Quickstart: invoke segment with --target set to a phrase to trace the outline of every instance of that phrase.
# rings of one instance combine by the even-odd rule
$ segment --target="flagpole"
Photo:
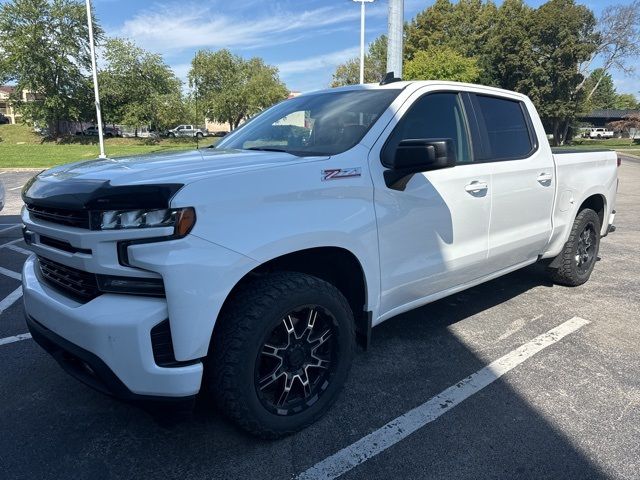
[[[365,3],[371,3],[375,0],[352,0],[361,4],[361,13],[360,36],[360,58],[359,81],[360,84],[364,84],[364,80],[365,44]]]
[[[92,19],[90,0],[86,0],[87,18],[89,33],[90,55],[91,53],[92,71],[96,111],[96,115],[98,127],[98,131],[100,151],[99,158],[107,158],[105,153],[103,129],[99,93],[97,72],[94,39]]]

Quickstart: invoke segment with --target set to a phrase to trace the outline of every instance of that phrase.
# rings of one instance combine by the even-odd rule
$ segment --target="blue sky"
[[[282,78],[290,89],[303,91],[327,87],[336,65],[359,54],[359,5],[350,0],[191,0],[180,1],[160,0],[153,2],[141,0],[93,0],[97,16],[108,35],[129,38],[145,48],[163,55],[165,60],[185,80],[193,53],[201,48],[227,48],[244,57],[261,56],[267,63],[279,66]],[[366,36],[367,43],[386,31],[387,0],[377,0],[372,4],[368,4]],[[618,90],[638,94],[640,83],[638,77],[632,78],[613,72]],[[405,18],[409,20],[426,7],[432,4],[433,0],[405,0]],[[586,0],[582,1],[598,15],[608,4],[625,3],[631,0]],[[529,0],[529,4],[536,7],[545,0]]]

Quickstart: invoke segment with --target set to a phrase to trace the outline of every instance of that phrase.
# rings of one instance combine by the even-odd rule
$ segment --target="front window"
[[[358,90],[320,93],[302,96],[284,101],[265,111],[220,142],[216,148],[274,151],[281,151],[300,156],[333,155],[346,151],[356,145],[387,108],[399,93],[400,89],[380,89],[378,90]]]

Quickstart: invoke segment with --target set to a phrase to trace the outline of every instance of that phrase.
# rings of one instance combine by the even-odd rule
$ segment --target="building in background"
[[[10,97],[14,94],[15,88],[11,86],[0,86],[0,114],[2,114],[9,119],[9,123],[13,124],[17,123],[17,119],[22,116],[14,110]]]
[[[14,86],[0,86],[0,113],[1,113],[10,120],[10,124],[16,124],[23,116],[18,112],[13,104],[13,97],[15,97],[16,90]],[[25,102],[30,102],[36,100],[36,95],[24,89],[20,94],[20,101]]]
[[[640,115],[640,110],[610,109],[597,109],[578,117],[579,121],[591,124],[594,127],[605,127],[608,123],[621,120],[627,116],[632,115]]]

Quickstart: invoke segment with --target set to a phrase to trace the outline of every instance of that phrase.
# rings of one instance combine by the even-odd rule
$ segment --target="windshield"
[[[273,151],[282,151],[300,156],[325,155],[334,155],[345,151],[356,145],[399,93],[400,89],[379,89],[377,90],[359,90],[322,93],[302,96],[284,101],[258,115],[220,142],[215,148],[228,149],[243,149]]]

